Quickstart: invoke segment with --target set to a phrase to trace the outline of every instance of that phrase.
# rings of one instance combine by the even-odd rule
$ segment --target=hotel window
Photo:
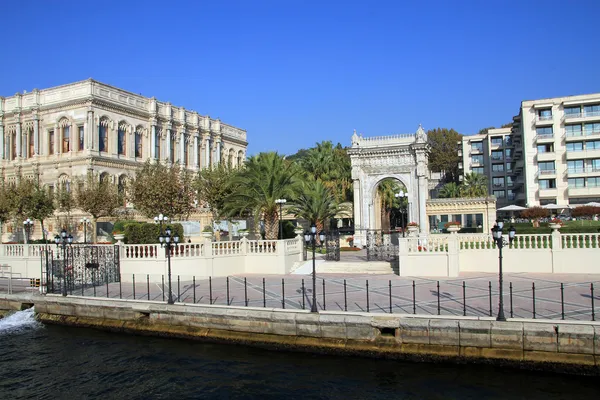
[[[504,185],[505,181],[503,177],[494,177],[492,181],[493,188],[494,187],[504,187]]]
[[[496,161],[500,161],[503,160],[503,151],[501,150],[496,150],[491,152],[491,156],[492,160]]]
[[[103,125],[101,121],[99,128],[99,151],[102,152],[107,152],[108,150],[108,143],[107,126]]]
[[[492,167],[492,171],[495,172],[503,172],[504,170],[504,164],[493,164]]]
[[[581,107],[579,106],[572,106],[570,107],[565,107],[564,110],[566,116],[577,117],[578,117],[581,112]]]
[[[514,176],[507,176],[506,179],[506,183],[508,187],[513,186],[515,178]]]
[[[472,169],[472,173],[475,173],[483,175],[484,173],[484,167],[475,167],[473,168]]]
[[[571,188],[581,188],[585,187],[585,179],[583,178],[569,178],[568,181],[568,187]]]
[[[553,130],[552,126],[547,126],[549,127],[540,127],[536,128],[536,132],[537,136],[548,137],[552,137],[553,135]]]
[[[508,172],[512,172],[514,168],[515,163],[509,162],[507,162],[506,165],[506,171]]]
[[[126,138],[125,131],[124,127],[119,127],[118,131],[118,135],[117,139],[118,143],[118,154],[121,155],[125,155],[126,153]]]
[[[49,132],[48,139],[48,153],[49,155],[53,155],[54,153],[54,142],[55,144],[54,138],[55,140],[54,134],[54,130],[50,130]]]
[[[600,177],[590,177],[592,178],[587,178],[587,187],[600,187]]]
[[[539,188],[543,190],[544,189],[552,189],[556,188],[556,183],[555,179],[541,179],[543,180],[539,180]]]
[[[505,140],[505,146],[511,146],[513,145],[513,141],[512,136],[506,136],[504,140]]]
[[[582,128],[581,124],[577,124],[575,125],[566,125],[565,127],[566,135],[567,137],[580,136],[582,135]]]
[[[596,104],[594,105],[585,105],[584,108],[584,116],[595,116],[600,115],[600,104]]]
[[[84,149],[84,128],[83,126],[79,126],[78,129],[78,147],[79,151],[83,151]]]
[[[479,141],[480,142],[472,142],[471,145],[472,152],[483,152],[483,142]]]
[[[63,129],[62,151],[64,153],[68,153],[70,150],[70,126],[64,126]]]
[[[551,120],[552,118],[552,110],[550,109],[541,109],[543,110],[538,110],[538,118],[541,120]]]
[[[572,143],[566,143],[566,148],[567,152],[582,151],[583,151],[583,142],[574,142]]]
[[[584,131],[585,135],[589,135],[596,134],[600,133],[600,123],[586,123],[584,126]]]
[[[480,165],[483,164],[483,155],[473,155],[472,157],[471,155],[471,160],[472,164],[476,165]]]
[[[554,152],[554,147],[552,143],[548,143],[550,144],[545,144],[537,145],[537,149],[538,153],[549,153]]]
[[[513,149],[505,149],[505,157],[506,161],[510,161],[512,159]]]
[[[505,191],[503,190],[495,190],[494,189],[493,194],[497,199],[501,199],[505,198]]]
[[[600,171],[600,159],[591,159],[590,162],[591,170],[594,172]]]
[[[587,141],[585,145],[586,150],[600,150],[600,141]]]
[[[538,167],[540,171],[540,173],[546,172],[547,173],[554,173],[555,171],[555,162],[553,161],[549,161],[545,162],[540,162],[538,163]]]
[[[580,173],[584,172],[584,160],[568,160],[567,163],[568,172],[571,173]]]
[[[142,158],[142,133],[140,132],[136,132],[135,135],[135,158]]]
[[[514,192],[514,191],[509,189],[507,192],[507,196],[508,200],[515,200],[516,196]]]
[[[491,140],[491,145],[494,146],[502,146],[503,142],[502,137],[492,137]]]

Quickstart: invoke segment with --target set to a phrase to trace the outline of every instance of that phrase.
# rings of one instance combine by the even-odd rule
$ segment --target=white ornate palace
[[[89,79],[78,82],[42,90],[37,90],[0,99],[0,171],[5,180],[14,180],[18,174],[25,177],[39,178],[40,182],[51,188],[74,176],[83,176],[89,171],[112,178],[116,182],[120,183],[128,179],[140,164],[149,159],[178,163],[187,168],[194,170],[223,162],[236,166],[244,162],[247,145],[246,131],[185,109],[129,92]]]

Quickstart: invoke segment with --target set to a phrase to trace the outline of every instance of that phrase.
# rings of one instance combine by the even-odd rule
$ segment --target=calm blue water
[[[34,321],[31,312],[22,312],[0,321],[0,399],[285,399],[597,399],[600,395],[600,381],[595,377],[583,377],[531,372],[485,366],[466,366],[417,363],[347,357],[321,356],[299,353],[276,352],[234,345],[218,345],[192,341],[112,334],[94,330],[41,325]]]

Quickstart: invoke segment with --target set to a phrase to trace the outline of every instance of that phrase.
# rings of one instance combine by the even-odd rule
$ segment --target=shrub
[[[203,232],[210,232],[212,233],[214,231],[211,225],[205,225],[204,229],[203,227]]]
[[[549,210],[543,208],[538,206],[534,206],[536,207],[531,207],[521,212],[521,217],[531,219],[537,219],[542,218],[548,216],[549,212]]]
[[[600,214],[600,207],[588,206],[579,206],[571,210],[571,216],[573,217],[592,216]]]
[[[125,225],[125,243],[132,244],[147,244],[158,243],[158,238],[160,234],[160,225],[152,223],[138,222],[132,222]],[[184,242],[183,227],[181,224],[176,223],[174,224],[168,224],[163,226],[163,230],[170,226],[173,236],[179,236],[180,242]]]

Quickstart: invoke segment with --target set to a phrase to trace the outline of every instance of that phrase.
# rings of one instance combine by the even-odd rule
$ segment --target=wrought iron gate
[[[47,293],[63,293],[65,287],[68,294],[79,293],[89,286],[96,286],[120,281],[120,270],[119,245],[72,245],[65,248],[49,246],[42,254],[42,262],[47,267],[44,276]]]
[[[399,259],[398,250],[399,252],[398,243],[400,233],[396,232],[387,232],[380,230],[366,230],[367,256],[367,261],[393,261]]]
[[[336,230],[326,233],[325,240],[326,256],[326,260],[331,261],[340,261],[340,238],[339,231]]]

